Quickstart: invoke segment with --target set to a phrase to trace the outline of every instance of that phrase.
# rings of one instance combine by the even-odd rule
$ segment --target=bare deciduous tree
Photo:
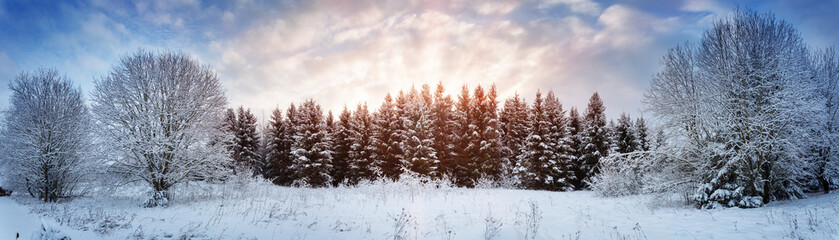
[[[5,127],[2,133],[2,141],[5,148],[4,155],[8,181],[18,188],[25,188],[29,194],[45,201],[55,201],[60,198],[71,196],[84,176],[86,169],[83,164],[91,145],[89,131],[90,116],[81,94],[81,90],[73,86],[67,78],[60,76],[56,69],[41,69],[33,73],[23,72],[14,79],[9,86],[12,93],[10,100],[11,105],[5,116]]]
[[[230,161],[223,144],[213,144],[211,139],[218,139],[221,132],[220,128],[227,101],[216,73],[208,67],[203,66],[183,53],[141,51],[122,58],[120,64],[113,67],[109,74],[95,81],[96,87],[92,94],[94,116],[100,125],[104,137],[108,138],[113,151],[120,153],[111,166],[118,172],[148,183],[155,193],[145,206],[167,205],[169,197],[167,190],[174,185],[187,180],[211,178],[223,170],[223,161]]]
[[[807,160],[802,154],[811,133],[809,129],[823,118],[823,101],[816,93],[806,47],[802,42],[801,36],[792,26],[768,13],[764,14],[744,9],[735,9],[732,15],[715,23],[713,27],[705,32],[698,46],[684,45],[670,50],[662,60],[663,70],[654,77],[645,99],[649,109],[661,122],[667,131],[676,136],[669,161],[670,170],[683,177],[674,181],[699,183],[695,199],[702,205],[719,203],[724,205],[753,206],[778,198],[794,198],[802,195],[800,179],[808,177]]]

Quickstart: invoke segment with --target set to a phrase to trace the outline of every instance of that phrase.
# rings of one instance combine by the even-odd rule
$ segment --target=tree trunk
[[[764,204],[765,204],[769,203],[771,194],[771,180],[770,182],[771,176],[771,163],[767,160],[763,165],[762,173],[763,177],[763,187],[762,198]]]
[[[830,184],[828,180],[827,180],[825,176],[820,176],[818,179],[822,188],[823,192],[826,194],[830,193]]]
[[[826,170],[827,157],[823,157],[822,162],[819,166],[819,171],[817,179],[818,179],[820,186],[825,194],[828,194],[830,191],[830,183],[827,178],[826,173],[825,174]],[[825,155],[827,154],[823,154],[821,155]]]

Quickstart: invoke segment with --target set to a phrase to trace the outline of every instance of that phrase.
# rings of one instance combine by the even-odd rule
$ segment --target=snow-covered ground
[[[96,190],[92,197],[82,197],[65,202],[44,204],[22,195],[0,198],[0,239],[13,239],[16,232],[25,240],[39,229],[42,221],[74,239],[400,239],[523,239],[533,237],[537,239],[780,239],[784,238],[825,239],[839,239],[839,194],[815,195],[803,200],[775,202],[765,207],[754,209],[724,209],[702,210],[677,204],[658,195],[649,195],[614,198],[602,198],[589,191],[557,192],[496,189],[462,189],[410,183],[379,183],[350,188],[313,189],[280,187],[265,183],[193,184],[189,190],[174,191],[173,201],[168,208],[140,208],[143,199],[138,186]]]

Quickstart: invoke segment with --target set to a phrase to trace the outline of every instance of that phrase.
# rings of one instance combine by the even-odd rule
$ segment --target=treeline
[[[458,186],[473,187],[483,181],[511,187],[546,190],[563,191],[586,188],[589,178],[598,173],[598,161],[612,153],[624,153],[649,150],[652,144],[643,117],[633,120],[624,113],[618,121],[607,124],[604,105],[598,94],[594,92],[582,116],[575,107],[566,111],[555,94],[537,92],[530,105],[518,94],[505,100],[501,107],[496,86],[486,89],[479,85],[471,90],[464,85],[455,99],[448,95],[440,82],[434,90],[428,85],[399,92],[394,99],[389,93],[376,111],[369,110],[367,105],[357,105],[353,111],[345,107],[336,119],[331,112],[325,113],[314,100],[291,105],[284,111],[278,108],[273,111],[266,126],[260,128],[253,113],[243,107],[228,110],[224,129],[232,138],[229,149],[238,169],[249,169],[279,185],[319,187],[356,184],[362,181],[382,178],[397,180],[406,175],[448,180]]]
[[[594,93],[582,115],[574,108],[566,111],[555,94],[537,92],[531,103],[516,95],[499,104],[497,87],[468,89],[465,85],[455,99],[446,93],[441,82],[434,90],[427,85],[386,96],[383,104],[373,111],[364,105],[344,109],[336,118],[331,112],[327,113],[313,100],[274,110],[266,126],[258,126],[256,117],[245,107],[230,109],[217,75],[211,68],[201,65],[184,53],[140,51],[122,58],[106,75],[95,79],[89,105],[85,104],[81,91],[55,69],[24,72],[11,81],[10,108],[4,112],[0,145],[5,153],[0,164],[4,184],[45,201],[55,201],[79,193],[78,186],[97,180],[112,182],[118,180],[146,182],[152,191],[145,207],[168,205],[171,186],[190,181],[225,181],[233,175],[259,175],[279,185],[320,187],[355,184],[367,180],[387,179],[396,181],[406,176],[422,179],[450,181],[457,186],[472,187],[493,183],[497,186],[560,191],[588,188],[589,179],[598,174],[599,161],[610,154],[649,150],[649,134],[642,118],[632,121],[626,114],[616,123],[607,124],[604,105],[598,94]]]

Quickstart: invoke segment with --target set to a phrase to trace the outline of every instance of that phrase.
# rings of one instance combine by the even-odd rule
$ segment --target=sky
[[[500,0],[496,1],[436,0],[421,1],[409,0],[383,1],[354,0],[264,1],[249,0],[227,1],[176,0],[162,1],[112,1],[108,0],[44,1],[0,0],[0,110],[9,105],[8,83],[22,71],[33,71],[41,67],[57,68],[87,93],[94,88],[94,79],[104,76],[119,59],[140,49],[183,52],[217,71],[231,106],[251,107],[257,116],[264,119],[276,107],[284,109],[291,103],[313,99],[338,114],[345,105],[352,109],[361,102],[377,109],[386,94],[441,82],[453,97],[465,83],[468,87],[496,85],[503,100],[517,93],[530,101],[538,90],[555,92],[566,109],[576,106],[582,110],[593,92],[599,92],[606,106],[607,117],[615,118],[623,111],[635,116],[644,114],[642,100],[652,75],[660,69],[659,60],[667,49],[687,41],[696,42],[715,20],[726,16],[735,5],[772,13],[796,26],[809,46],[821,48],[839,44],[839,1],[800,0],[796,1],[634,0],[622,1],[600,0]]]

